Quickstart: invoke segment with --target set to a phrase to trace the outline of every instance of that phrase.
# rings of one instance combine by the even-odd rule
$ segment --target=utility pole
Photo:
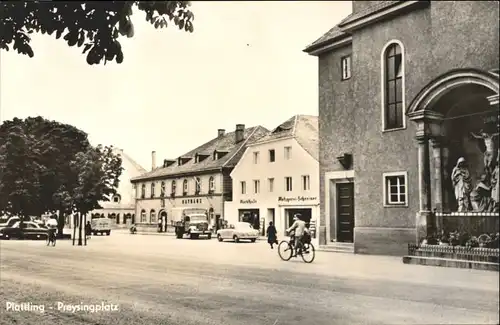
[[[79,219],[79,231],[78,246],[82,246],[82,227],[83,217],[81,213],[78,213]]]

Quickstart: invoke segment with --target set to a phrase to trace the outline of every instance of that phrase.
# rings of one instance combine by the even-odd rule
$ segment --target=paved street
[[[318,252],[314,264],[305,264],[299,259],[287,262],[280,261],[276,250],[270,250],[265,242],[235,244],[230,242],[221,244],[215,240],[178,240],[171,236],[143,236],[116,232],[110,236],[93,237],[87,247],[72,247],[70,241],[59,241],[56,247],[46,247],[44,242],[28,241],[1,241],[1,257],[0,324],[180,324],[280,325],[301,324],[329,325],[336,324],[498,324],[498,273],[492,272],[428,267],[402,264],[401,258],[350,255]],[[103,302],[118,305],[118,311],[104,311],[91,313],[82,311],[66,312],[57,310],[57,301],[66,304],[99,305]],[[6,310],[7,303],[45,304],[45,313]]]

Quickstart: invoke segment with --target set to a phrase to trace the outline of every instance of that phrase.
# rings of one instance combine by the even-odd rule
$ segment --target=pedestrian
[[[162,230],[162,218],[160,218],[162,217],[158,218],[158,232],[160,232],[161,234]]]
[[[90,239],[91,238],[91,234],[92,228],[90,221],[87,221],[86,225],[85,226],[85,237],[86,235],[87,239]]]
[[[277,238],[277,231],[272,221],[268,223],[270,224],[269,225],[266,231],[268,240],[268,242],[272,250],[274,248],[273,245],[278,243]]]

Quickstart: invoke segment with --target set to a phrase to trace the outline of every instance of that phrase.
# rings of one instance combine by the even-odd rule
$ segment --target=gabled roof
[[[132,181],[146,180],[154,178],[169,177],[181,174],[201,172],[226,167],[234,167],[238,162],[245,150],[247,145],[261,138],[270,131],[261,126],[257,126],[244,129],[244,140],[239,143],[235,143],[235,132],[231,132],[219,137],[217,137],[202,145],[180,156],[181,157],[190,157],[194,158],[180,166],[178,161],[168,167],[160,167],[132,179]],[[210,154],[210,157],[196,164],[194,157],[197,153],[202,154]],[[213,155],[214,151],[227,152],[221,159],[214,159]]]
[[[127,154],[121,149],[115,148],[113,148],[113,152],[121,156],[122,160],[126,160],[130,162],[130,164],[134,166],[134,167],[137,171],[138,172],[142,173],[146,172],[146,169],[144,168]]]
[[[378,1],[366,8],[362,10],[352,13],[345,18],[339,23],[338,24],[339,28],[349,23],[354,21],[365,17],[380,11],[397,4],[401,2],[403,2],[403,0],[394,0],[390,1]]]
[[[318,117],[310,115],[295,115],[278,126],[270,133],[252,144],[252,146],[265,142],[276,141],[281,139],[293,137],[314,159],[319,160],[319,138]]]
[[[405,2],[402,0],[392,0],[390,1],[378,1],[370,6],[362,10],[351,13],[326,33],[318,39],[304,49],[304,52],[310,52],[325,45],[335,42],[350,36],[350,34],[342,31],[342,27],[347,24],[378,12],[402,2]]]
[[[344,38],[349,36],[350,35],[344,32],[336,25],[326,33],[318,39],[309,45],[308,45],[304,51],[307,52],[314,50],[316,48],[321,47],[321,46]]]

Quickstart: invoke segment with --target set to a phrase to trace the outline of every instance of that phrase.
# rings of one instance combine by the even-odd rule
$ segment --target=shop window
[[[384,206],[407,206],[408,202],[407,193],[407,172],[395,172],[393,173],[386,173],[383,175],[384,179]]]

